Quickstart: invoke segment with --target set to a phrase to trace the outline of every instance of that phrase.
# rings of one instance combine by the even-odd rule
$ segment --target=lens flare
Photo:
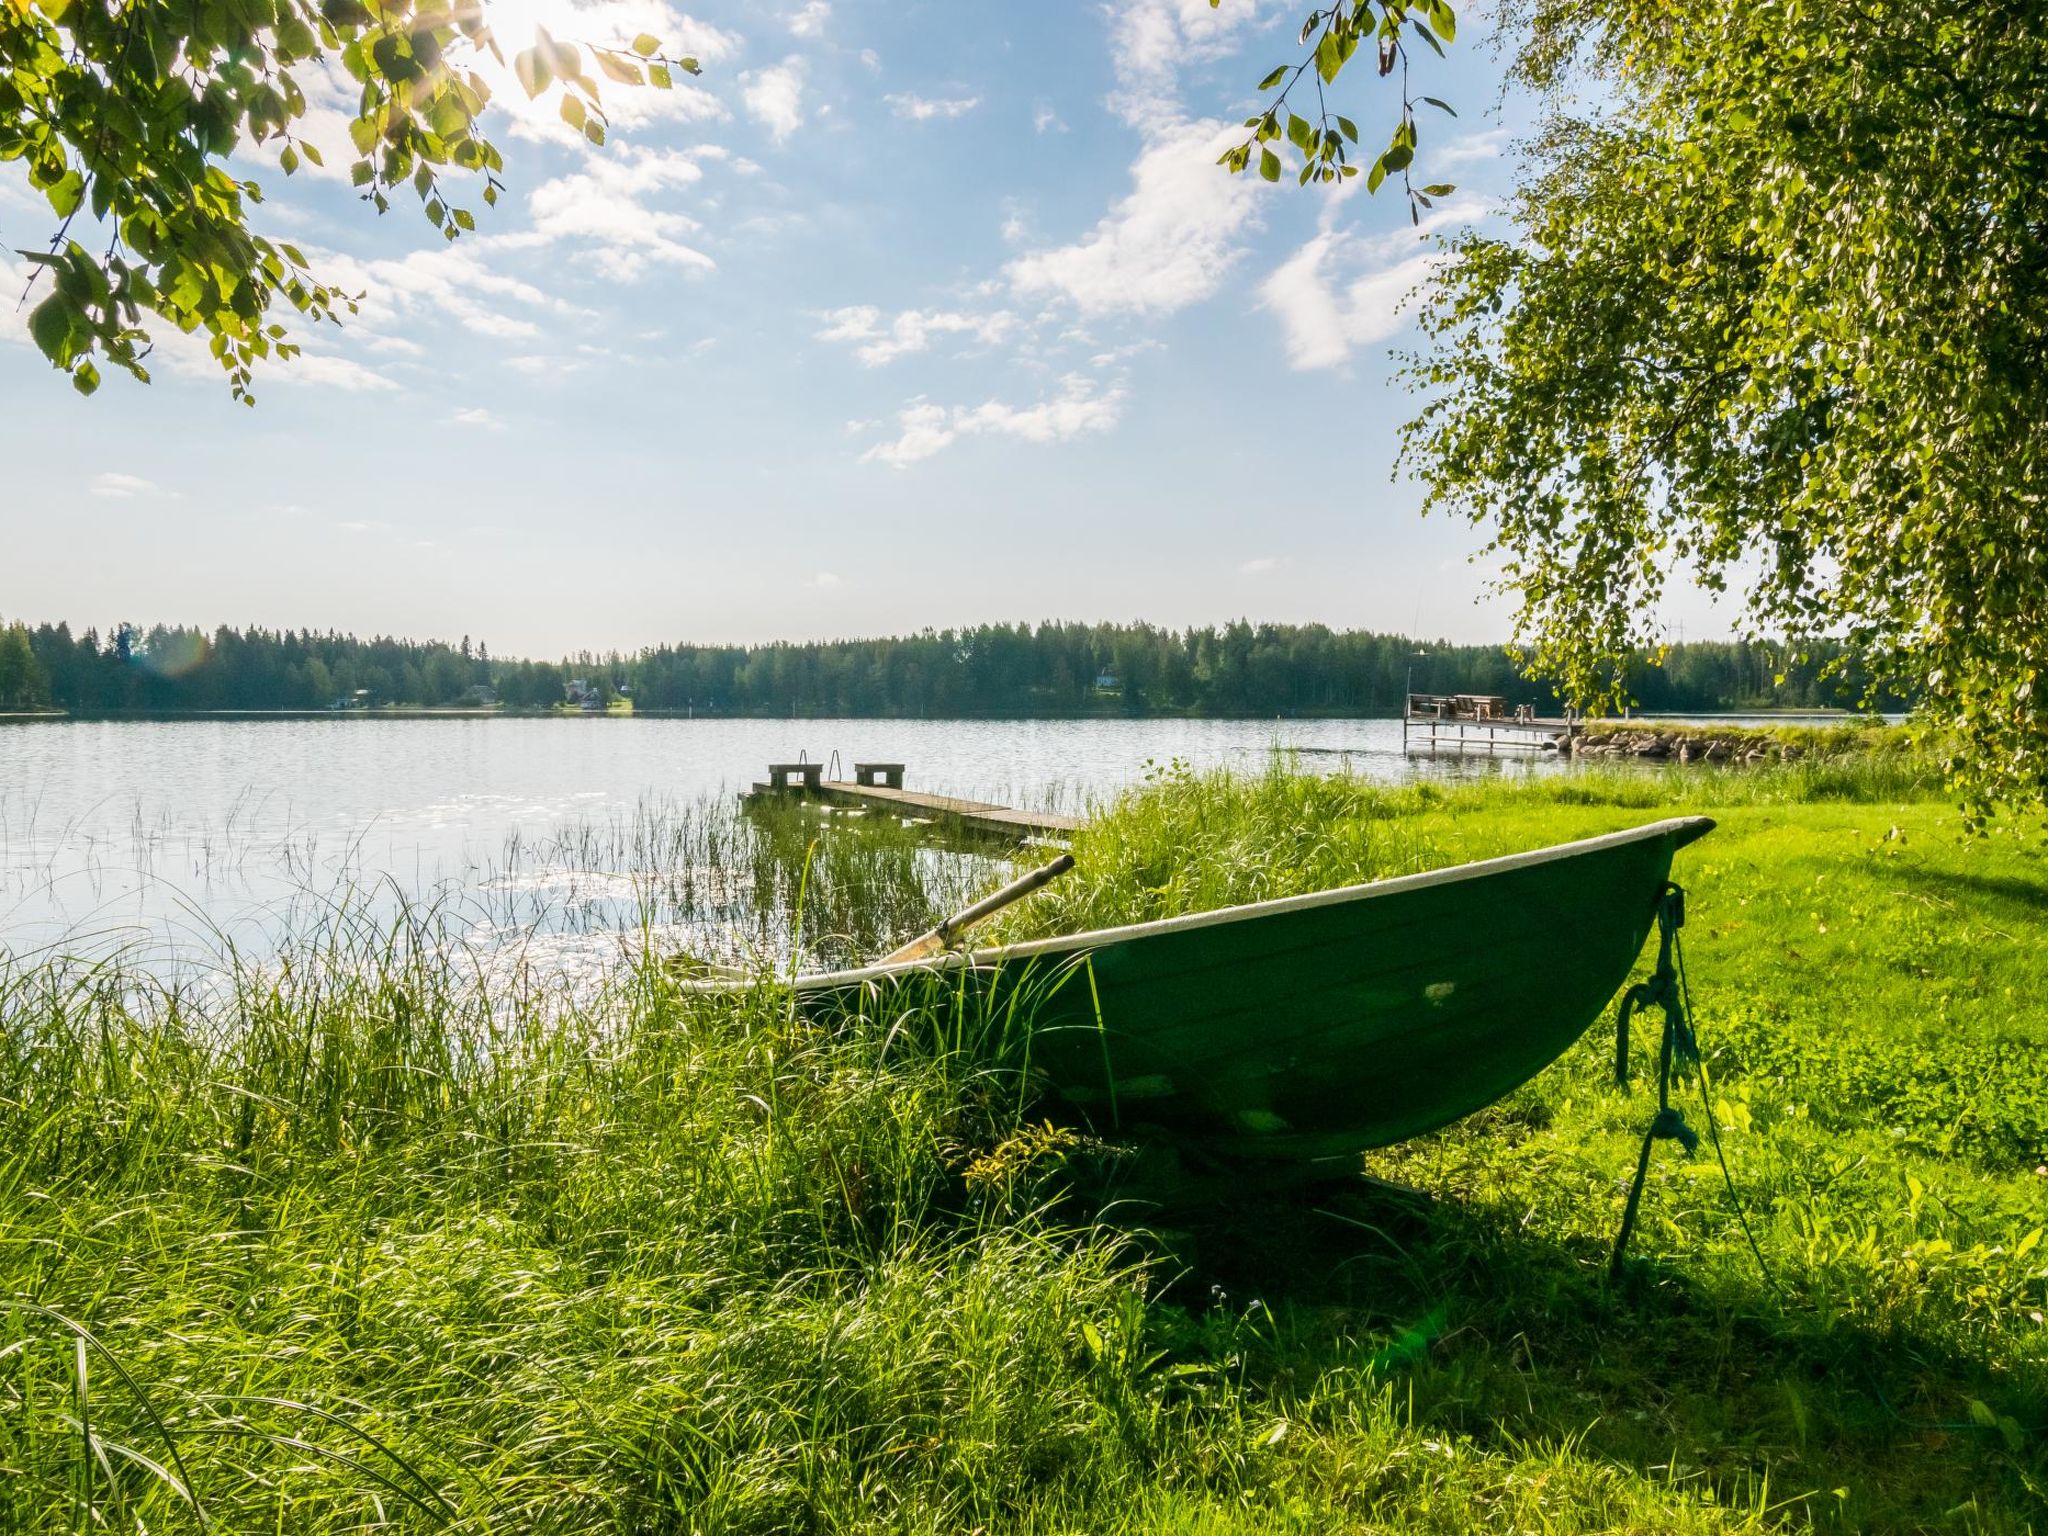
[[[148,670],[164,677],[179,677],[193,671],[205,661],[211,649],[206,637],[195,630],[172,630],[152,634],[145,645],[134,653],[135,662]]]

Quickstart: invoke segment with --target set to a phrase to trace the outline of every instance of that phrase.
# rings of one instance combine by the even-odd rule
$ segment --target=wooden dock
[[[895,816],[903,820],[929,822],[947,831],[961,831],[1018,843],[1040,838],[1066,840],[1083,825],[1082,818],[1052,812],[1027,810],[902,788],[903,764],[855,764],[855,781],[823,779],[823,764],[770,764],[769,782],[755,782],[748,800],[800,798],[847,810]]]
[[[1403,713],[1403,751],[1441,752],[1568,751],[1583,727],[1578,719],[1540,717],[1528,706],[1509,711],[1504,699],[1494,696],[1462,695],[1439,696],[1409,693]]]

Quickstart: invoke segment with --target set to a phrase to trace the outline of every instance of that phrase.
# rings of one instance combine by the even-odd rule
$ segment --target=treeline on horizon
[[[0,708],[54,707],[81,714],[483,705],[534,711],[629,697],[636,709],[714,716],[1018,717],[1096,714],[1246,716],[1338,714],[1397,716],[1409,679],[1418,692],[1495,694],[1557,713],[1565,701],[1525,677],[1503,649],[1309,625],[1235,623],[1175,630],[1144,624],[1046,623],[933,630],[905,637],[759,645],[662,645],[632,655],[587,653],[553,662],[494,657],[486,645],[283,630],[120,625],[75,633],[66,624],[0,625]],[[1630,687],[1639,709],[1672,712],[1863,706],[1866,675],[1833,644],[1809,645],[1800,656],[1766,643],[1686,642],[1631,668]],[[1880,707],[1903,708],[1908,701],[1885,696]]]

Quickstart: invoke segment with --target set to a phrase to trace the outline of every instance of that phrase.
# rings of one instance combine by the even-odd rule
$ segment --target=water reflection
[[[726,963],[864,960],[917,931],[990,876],[989,855],[938,851],[910,836],[819,837],[814,818],[741,820],[735,794],[771,760],[905,760],[911,786],[1010,804],[1083,811],[1140,778],[1155,761],[1257,769],[1277,750],[1301,750],[1301,766],[1386,780],[1431,774],[1549,771],[1551,764],[1404,759],[1398,721],[661,721],[554,719],[367,720],[363,718],[35,723],[0,727],[0,946],[14,951],[121,944],[153,954],[271,952],[282,935],[333,921],[339,911],[372,923],[426,907],[480,948],[572,963],[655,942]]]

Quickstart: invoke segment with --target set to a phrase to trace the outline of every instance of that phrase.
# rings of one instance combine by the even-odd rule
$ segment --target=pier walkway
[[[770,764],[768,782],[754,784],[749,799],[804,798],[843,808],[932,822],[1021,842],[1036,838],[1067,839],[1083,825],[1083,818],[1051,812],[1022,809],[902,788],[902,764],[855,764],[855,781],[824,780],[822,763]]]

